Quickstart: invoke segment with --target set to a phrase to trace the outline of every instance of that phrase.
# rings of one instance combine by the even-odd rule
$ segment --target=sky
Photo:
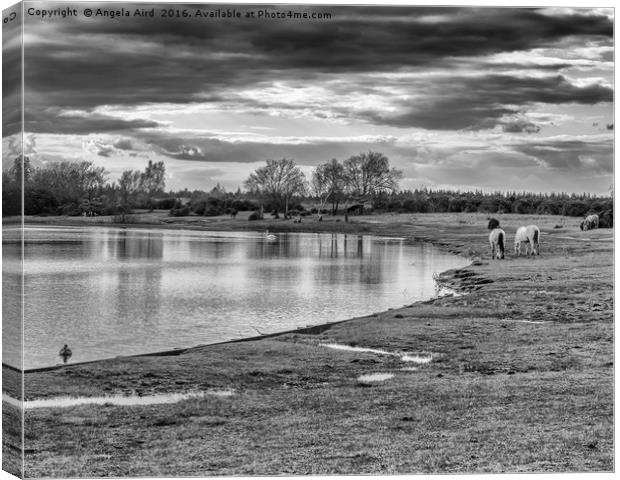
[[[77,8],[76,17],[24,15],[24,149],[34,165],[43,166],[50,162],[88,160],[105,167],[112,182],[125,170],[142,170],[150,159],[166,163],[166,189],[210,190],[216,183],[235,191],[251,173],[268,159],[293,158],[309,179],[313,168],[334,158],[342,161],[361,152],[378,151],[388,156],[391,165],[403,171],[400,189],[419,188],[500,191],[568,192],[608,195],[613,182],[613,25],[613,9],[557,8],[530,8],[289,5],[267,6],[231,4],[242,17],[229,19],[200,17],[196,13],[226,9],[228,5],[169,4],[174,10],[187,11],[188,18],[161,18],[161,4],[26,2],[26,9]],[[5,36],[3,86],[3,167],[9,166],[19,149],[19,117],[13,114],[11,95],[19,90],[19,74],[6,68],[19,62],[19,41]],[[271,13],[329,13],[329,19],[256,18],[261,9]],[[131,16],[83,16],[85,8],[108,10],[126,9]],[[135,17],[134,10],[154,8],[155,17]],[[253,10],[255,18],[245,18]]]

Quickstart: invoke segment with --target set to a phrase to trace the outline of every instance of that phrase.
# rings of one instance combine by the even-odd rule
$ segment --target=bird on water
[[[59,353],[59,356],[63,358],[63,362],[67,364],[68,359],[72,356],[72,352],[70,348],[69,348],[67,344],[65,344]]]

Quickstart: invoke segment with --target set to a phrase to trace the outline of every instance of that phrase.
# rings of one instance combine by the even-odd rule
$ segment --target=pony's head
[[[489,218],[488,229],[489,230],[493,230],[497,228],[499,228],[500,224],[499,220],[495,219],[496,218],[491,218],[490,220]]]

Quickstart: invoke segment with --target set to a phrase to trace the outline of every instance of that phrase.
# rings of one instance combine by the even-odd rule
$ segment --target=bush
[[[169,215],[172,216],[178,217],[183,216],[187,216],[190,214],[190,210],[189,206],[183,206],[185,207],[171,209]]]
[[[610,209],[603,212],[599,214],[599,228],[613,228],[613,210]]]
[[[167,198],[161,199],[156,202],[155,203],[155,208],[158,209],[167,210],[175,208],[175,207],[177,203],[176,199],[173,197],[169,197]]]
[[[251,221],[260,220],[261,218],[261,217],[258,211],[254,211],[249,215],[248,220]]]

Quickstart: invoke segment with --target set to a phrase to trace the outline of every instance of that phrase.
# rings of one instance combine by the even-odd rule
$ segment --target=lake
[[[69,363],[187,347],[248,337],[341,320],[398,307],[435,296],[437,287],[432,274],[467,265],[466,259],[442,252],[429,243],[408,243],[405,239],[343,234],[277,233],[276,240],[268,240],[262,232],[225,232],[97,227],[31,227],[25,229],[24,294],[24,369],[59,364],[58,350],[66,343],[74,351]],[[17,367],[21,364],[19,342],[8,343],[5,338],[19,338],[20,332],[19,287],[19,248],[5,227],[3,254],[3,362]]]

